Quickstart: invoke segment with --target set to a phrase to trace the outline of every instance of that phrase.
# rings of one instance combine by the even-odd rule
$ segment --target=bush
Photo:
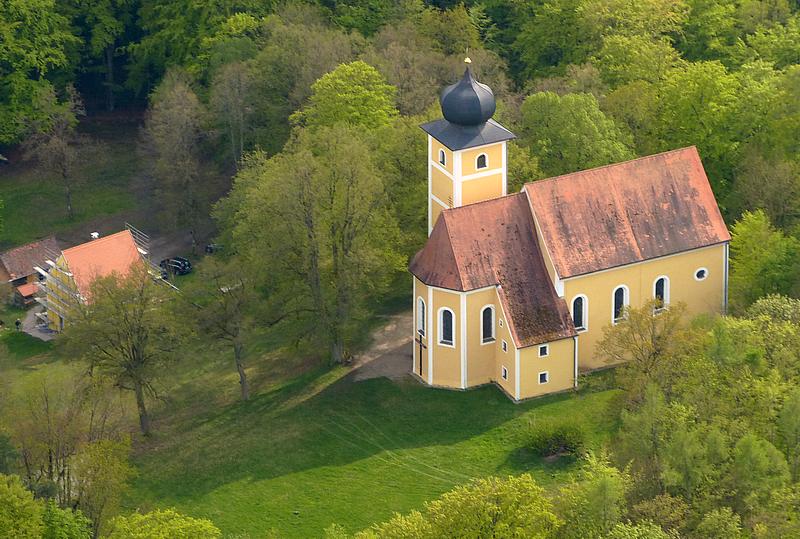
[[[537,423],[531,425],[531,432],[527,446],[542,457],[558,455],[580,455],[584,453],[586,444],[586,435],[582,426],[572,423]]]

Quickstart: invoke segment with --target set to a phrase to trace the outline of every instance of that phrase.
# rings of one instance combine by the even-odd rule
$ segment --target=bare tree
[[[86,114],[81,98],[72,86],[67,88],[67,101],[60,103],[52,89],[48,89],[40,95],[40,108],[43,112],[42,116],[27,125],[27,138],[23,144],[23,157],[27,160],[33,160],[43,172],[57,177],[63,188],[68,219],[74,219],[73,195],[74,188],[80,179],[76,169],[83,158],[97,144],[91,138],[77,132],[78,118]]]
[[[252,108],[250,104],[250,72],[243,62],[234,62],[221,68],[212,81],[211,92],[211,105],[218,124],[224,129],[229,145],[233,164],[238,169],[240,161],[245,149],[245,142],[249,129],[248,121]]]

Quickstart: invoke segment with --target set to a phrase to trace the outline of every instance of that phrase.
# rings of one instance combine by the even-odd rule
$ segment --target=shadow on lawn
[[[241,480],[258,481],[297,473],[313,468],[341,466],[379,454],[391,465],[401,464],[429,478],[453,484],[467,481],[473,472],[484,473],[493,471],[480,466],[479,453],[472,462],[474,469],[450,469],[440,473],[432,466],[414,457],[398,457],[404,449],[432,446],[448,446],[486,433],[501,424],[518,421],[520,428],[502,429],[502,440],[493,442],[508,448],[521,447],[524,442],[523,416],[533,408],[554,404],[557,410],[572,405],[569,399],[582,400],[582,395],[563,394],[515,405],[495,388],[490,386],[465,392],[438,390],[424,387],[409,378],[397,383],[383,377],[354,384],[351,373],[343,377],[341,369],[313,371],[271,391],[254,396],[251,401],[232,405],[191,421],[170,435],[160,434],[140,458],[141,475],[136,488],[150,500],[170,500],[180,503],[201,497],[223,485]],[[521,472],[532,468],[552,472],[565,468],[569,463],[545,464],[522,452],[512,453],[502,466],[504,473]]]

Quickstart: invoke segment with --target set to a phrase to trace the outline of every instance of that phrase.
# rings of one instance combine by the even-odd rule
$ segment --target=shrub
[[[541,456],[568,455],[580,455],[585,451],[586,441],[586,435],[582,426],[572,423],[545,423],[532,424],[528,444],[531,449]]]

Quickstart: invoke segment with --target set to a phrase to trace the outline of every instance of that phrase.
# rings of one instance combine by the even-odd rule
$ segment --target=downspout
[[[730,243],[726,242],[724,248],[724,280],[723,303],[723,315],[727,315],[728,306],[729,274],[729,244]]]
[[[573,338],[574,342],[574,389],[578,389],[578,337],[576,334]]]

